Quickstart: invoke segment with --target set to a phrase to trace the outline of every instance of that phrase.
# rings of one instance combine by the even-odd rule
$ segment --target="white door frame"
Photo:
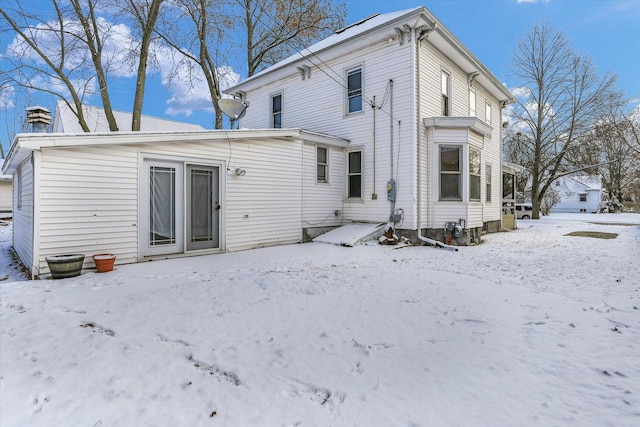
[[[148,153],[140,153],[139,163],[138,234],[139,260],[156,256],[171,256],[183,254],[223,252],[226,246],[225,230],[226,196],[225,190],[226,186],[225,161],[194,158]],[[186,241],[187,231],[187,202],[186,175],[188,166],[218,167],[218,191],[220,208],[215,210],[218,214],[218,246],[214,248],[188,250]],[[176,208],[175,218],[176,234],[176,244],[164,244],[153,247],[149,245],[150,215],[150,184],[149,165],[154,165],[175,168],[176,172],[175,204]]]

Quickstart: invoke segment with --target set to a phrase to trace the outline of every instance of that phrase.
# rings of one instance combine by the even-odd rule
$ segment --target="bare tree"
[[[223,10],[225,3],[219,0],[174,0],[175,9],[161,17],[157,31],[164,42],[182,56],[182,60],[176,62],[174,68],[174,77],[182,78],[184,73],[188,73],[190,83],[198,80],[200,71],[206,81],[215,115],[215,129],[221,129],[223,122],[223,117],[217,101],[222,97],[221,81],[225,79],[225,74],[231,69],[219,66],[223,58],[219,52],[219,46],[225,35],[225,30],[231,26],[231,21]],[[193,69],[194,63],[198,69]]]
[[[86,97],[99,93],[106,120],[111,131],[118,131],[118,126],[113,112],[109,86],[109,74],[122,75],[124,70],[128,70],[126,58],[131,52],[124,52],[122,46],[114,47],[125,38],[129,44],[134,44],[130,33],[120,25],[114,24],[107,19],[117,4],[117,0],[50,0],[50,5],[45,5],[37,10],[28,11],[22,7],[19,0],[14,0],[13,6],[0,8],[0,30],[12,33],[16,37],[10,48],[10,54],[3,58],[9,65],[0,70],[0,85],[9,84],[43,92],[65,101],[76,116],[83,131],[91,131],[84,116],[82,105]],[[133,50],[135,58],[138,62],[138,77],[134,93],[133,130],[139,130],[139,126],[146,75],[149,45],[162,0],[127,0],[125,11],[129,12],[140,26],[141,40],[138,51]]]
[[[312,42],[329,34],[342,26],[346,15],[346,8],[344,4],[336,4],[331,0],[236,0],[244,6],[243,22],[246,32],[247,71],[249,76],[311,44]]]
[[[80,125],[84,131],[89,131],[81,106],[85,94],[90,93],[93,78],[89,70],[87,57],[81,53],[82,47],[78,36],[78,28],[69,18],[71,11],[67,8],[62,8],[58,0],[51,0],[55,16],[43,16],[38,11],[26,12],[17,0],[12,8],[4,6],[0,9],[0,15],[3,19],[2,31],[15,34],[16,38],[8,49],[8,54],[2,58],[6,65],[0,71],[0,85],[17,87],[44,92],[66,101],[75,105],[75,111]]]
[[[156,23],[160,14],[161,6],[164,0],[126,0],[124,10],[128,12],[133,18],[137,25],[140,39],[139,50],[136,55],[138,59],[137,79],[132,112],[132,131],[140,131],[143,102],[144,100],[145,87],[150,51],[150,47],[155,30]]]
[[[640,148],[637,144],[638,123],[634,118],[634,112],[626,112],[624,108],[630,104],[621,93],[612,93],[609,98],[609,103],[606,110],[602,116],[592,127],[591,131],[584,136],[581,143],[576,146],[572,153],[567,157],[571,165],[576,168],[590,166],[586,171],[602,178],[603,184],[611,196],[615,196],[620,201],[624,200],[637,184],[637,177],[640,170]]]
[[[599,116],[616,78],[607,74],[600,76],[588,56],[579,56],[570,47],[563,33],[556,30],[545,21],[536,25],[520,40],[512,59],[512,71],[522,87],[527,88],[511,110],[512,125],[520,134],[522,149],[526,151],[527,163],[522,165],[531,172],[531,192],[534,220],[539,218],[541,201],[553,181],[562,176],[572,173],[566,162],[567,155]]]

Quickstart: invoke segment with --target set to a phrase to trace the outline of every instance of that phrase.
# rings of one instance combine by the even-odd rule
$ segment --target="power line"
[[[306,59],[315,67],[345,90],[348,90],[344,77],[325,62],[306,46],[300,50],[290,42],[290,40],[285,39],[284,42],[286,44],[303,57],[300,59]],[[374,102],[363,93],[361,93],[363,100],[371,107],[377,108],[391,118],[400,124],[401,120],[393,116],[387,111],[383,110],[382,108],[386,102],[387,92],[384,97],[383,102],[380,106],[376,106]],[[327,68],[333,72],[341,81],[337,80],[317,64],[316,64],[307,56],[306,56],[301,52],[305,50]],[[276,20],[267,10],[263,9],[262,11],[275,25],[279,25]],[[259,15],[257,16],[257,20],[266,26],[266,24]],[[245,5],[242,4],[240,0],[235,0],[237,4],[246,9]]]

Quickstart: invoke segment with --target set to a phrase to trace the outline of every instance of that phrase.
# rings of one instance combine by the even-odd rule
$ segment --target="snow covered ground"
[[[640,426],[640,215],[562,215],[519,222],[520,230],[483,236],[483,244],[454,252],[428,247],[391,247],[372,243],[350,248],[314,243],[120,266],[103,275],[87,269],[80,277],[62,280],[20,281],[2,249],[0,280],[0,426],[460,426]],[[619,234],[614,240],[565,235],[573,231],[595,231]],[[7,243],[8,227],[0,227],[4,247]]]

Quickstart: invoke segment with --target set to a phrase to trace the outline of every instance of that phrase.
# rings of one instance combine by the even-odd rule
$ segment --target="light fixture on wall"
[[[244,176],[246,174],[246,170],[240,168],[236,168],[235,171],[236,176]]]

